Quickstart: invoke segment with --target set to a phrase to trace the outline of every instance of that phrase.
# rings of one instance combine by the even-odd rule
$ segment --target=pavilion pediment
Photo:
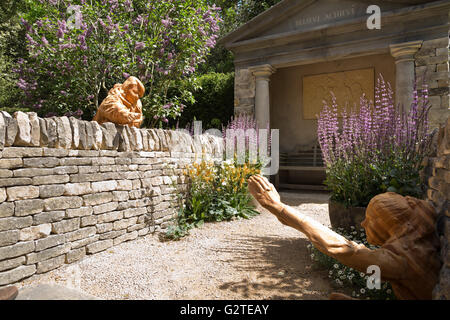
[[[234,32],[226,36],[223,41],[226,44],[266,37],[281,35],[291,32],[307,31],[324,27],[329,27],[344,21],[348,21],[371,16],[366,12],[369,5],[378,5],[382,13],[411,6],[430,1],[418,0],[393,0],[389,1],[369,0],[284,0],[267,11],[244,25]]]

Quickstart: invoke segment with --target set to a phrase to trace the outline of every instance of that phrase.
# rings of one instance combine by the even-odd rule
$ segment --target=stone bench
[[[284,183],[280,181],[280,171],[289,171],[316,172],[325,173],[325,168],[320,148],[317,144],[312,149],[298,152],[294,153],[280,153],[280,163],[279,172],[275,178],[275,185],[277,189],[281,188],[285,189],[316,190],[326,190],[326,187],[322,185],[300,184]]]

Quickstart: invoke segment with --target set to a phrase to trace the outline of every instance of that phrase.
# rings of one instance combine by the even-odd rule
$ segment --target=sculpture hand
[[[135,121],[136,120],[140,119],[141,115],[140,113],[129,112],[128,117],[128,122],[131,123]]]
[[[280,196],[273,185],[265,178],[259,175],[256,175],[249,178],[248,185],[249,191],[253,196],[264,208],[268,210],[272,213],[278,217],[283,209],[283,204],[281,203]]]

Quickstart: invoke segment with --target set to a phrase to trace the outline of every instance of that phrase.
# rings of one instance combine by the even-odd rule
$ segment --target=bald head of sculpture
[[[403,236],[412,233],[420,237],[428,235],[434,232],[435,228],[436,214],[435,210],[426,201],[407,196],[405,197],[393,192],[389,192],[380,194],[371,199],[366,210],[366,218],[360,225],[366,230],[367,240],[370,244],[381,246],[394,237],[398,239]]]

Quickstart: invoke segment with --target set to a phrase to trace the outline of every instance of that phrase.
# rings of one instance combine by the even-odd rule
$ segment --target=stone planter
[[[347,208],[343,205],[337,202],[330,200],[328,205],[329,209],[329,215],[331,226],[334,228],[339,228],[350,229],[351,226],[354,226],[358,228],[361,227],[361,222],[365,219],[365,215],[366,207],[351,207]]]

